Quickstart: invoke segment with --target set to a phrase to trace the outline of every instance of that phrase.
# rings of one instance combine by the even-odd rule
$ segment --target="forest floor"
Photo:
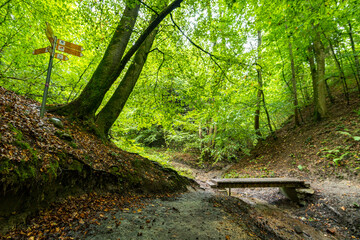
[[[172,163],[176,168],[187,169],[201,187],[188,187],[188,192],[181,194],[169,193],[139,194],[139,187],[131,189],[131,185],[121,193],[96,193],[91,190],[87,193],[62,198],[27,218],[26,221],[0,237],[6,239],[227,239],[360,239],[359,215],[360,194],[359,187],[359,143],[356,138],[359,134],[359,116],[354,110],[359,110],[359,101],[353,98],[351,104],[346,108],[336,105],[330,109],[330,117],[319,123],[309,121],[305,110],[302,117],[307,120],[301,127],[295,127],[289,122],[276,133],[277,139],[268,139],[254,149],[250,156],[244,157],[238,163],[232,164],[224,162],[213,165],[209,164],[199,167],[198,160],[192,155],[180,153],[174,154]],[[18,157],[30,155],[25,162],[31,162],[34,153],[46,160],[46,151],[54,145],[68,156],[76,155],[79,162],[91,161],[102,171],[106,170],[107,165],[99,165],[99,156],[107,159],[103,162],[112,164],[121,155],[121,163],[129,162],[126,172],[144,176],[144,183],[155,180],[159,174],[165,178],[159,178],[159,183],[168,176],[173,177],[170,173],[156,168],[151,172],[140,172],[150,168],[138,164],[145,160],[136,155],[120,151],[112,147],[108,149],[75,126],[65,121],[65,130],[75,139],[63,140],[55,135],[57,129],[47,120],[40,123],[33,114],[35,103],[5,91],[1,99],[5,103],[0,109],[13,125],[1,126],[3,150],[10,149],[2,154],[15,163],[24,164],[24,161],[17,161]],[[285,176],[306,179],[316,191],[313,197],[308,199],[304,207],[291,202],[278,193],[277,189],[248,189],[232,192],[235,197],[229,197],[225,194],[209,188],[206,181],[218,177],[281,177]],[[35,165],[48,169],[48,160]],[[38,128],[32,128],[30,124],[38,124]],[[32,146],[36,151],[30,151],[28,146]],[[6,170],[15,171],[15,166]],[[16,150],[23,154],[16,154]],[[87,154],[81,155],[84,150]]]

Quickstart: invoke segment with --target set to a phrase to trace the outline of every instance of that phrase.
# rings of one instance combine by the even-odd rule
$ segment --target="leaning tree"
[[[150,23],[136,40],[125,54],[125,51],[130,39],[138,15],[141,2],[136,0],[128,0],[121,19],[108,46],[102,59],[93,74],[90,80],[77,98],[71,102],[67,104],[50,108],[49,111],[75,119],[81,120],[85,122],[102,138],[106,138],[109,130],[120,113],[136,82],[140,74],[151,46],[156,34],[156,29],[163,19],[181,4],[184,0],[175,0],[152,18]],[[132,63],[114,94],[114,95],[96,117],[95,115],[101,104],[106,94],[122,72],[135,53],[135,56]]]

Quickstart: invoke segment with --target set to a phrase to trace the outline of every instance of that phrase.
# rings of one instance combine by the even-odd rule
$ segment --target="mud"
[[[70,234],[76,238],[93,239],[177,239],[260,239],[249,227],[241,223],[231,215],[215,204],[211,202],[213,196],[211,193],[199,192],[187,193],[175,198],[161,199],[150,199],[144,202],[143,208],[125,208],[112,215],[108,214],[104,215],[104,220],[99,222],[99,225],[92,225],[88,228],[84,228],[86,234],[81,234],[82,231],[73,232]]]
[[[124,208],[120,211],[109,213],[102,213],[101,219],[95,224],[81,226],[75,231],[69,232],[69,236],[79,239],[152,239],[156,240],[179,239],[183,240],[202,239],[302,239],[337,239],[314,229],[298,220],[291,218],[286,214],[275,208],[270,208],[265,205],[258,205],[253,207],[239,199],[232,197],[223,196],[205,191],[194,191],[175,197],[143,200],[141,206]]]

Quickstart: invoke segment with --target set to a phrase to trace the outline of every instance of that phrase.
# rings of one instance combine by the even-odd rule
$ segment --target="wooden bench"
[[[298,192],[299,189],[310,189],[310,184],[302,180],[297,179],[283,178],[233,178],[229,179],[213,179],[208,182],[211,188],[216,188],[220,189],[229,188],[229,197],[231,194],[231,188],[254,188],[275,187],[279,187],[281,192],[287,197],[291,200],[298,202],[299,201]]]

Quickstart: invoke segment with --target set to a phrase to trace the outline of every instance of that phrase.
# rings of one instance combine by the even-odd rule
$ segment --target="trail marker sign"
[[[47,48],[42,48],[36,49],[33,51],[33,55],[36,55],[49,52],[51,49],[50,47],[45,47]]]
[[[82,53],[73,49],[59,45],[56,45],[56,49],[62,52],[63,52],[73,55],[80,57],[84,56],[83,55]]]
[[[65,55],[59,53],[55,53],[55,58],[59,59],[60,60],[66,61],[70,59]]]
[[[46,81],[44,91],[40,113],[40,117],[44,117],[46,101],[47,96],[49,87],[51,74],[53,59],[54,57],[60,60],[66,61],[70,59],[65,55],[61,53],[56,53],[55,50],[59,50],[59,51],[71,54],[80,57],[84,56],[81,52],[85,49],[81,46],[63,40],[57,39],[49,23],[46,22],[46,27],[45,32],[46,36],[51,43],[51,47],[41,48],[33,50],[33,55],[36,55],[49,52],[50,54],[50,58],[47,73]]]
[[[63,46],[67,48],[70,48],[79,52],[83,51],[85,49],[82,46],[78,45],[62,40],[58,39],[57,42],[57,43],[59,46]]]
[[[46,28],[45,33],[51,44],[53,45],[55,37],[52,29],[49,23],[46,22]]]

